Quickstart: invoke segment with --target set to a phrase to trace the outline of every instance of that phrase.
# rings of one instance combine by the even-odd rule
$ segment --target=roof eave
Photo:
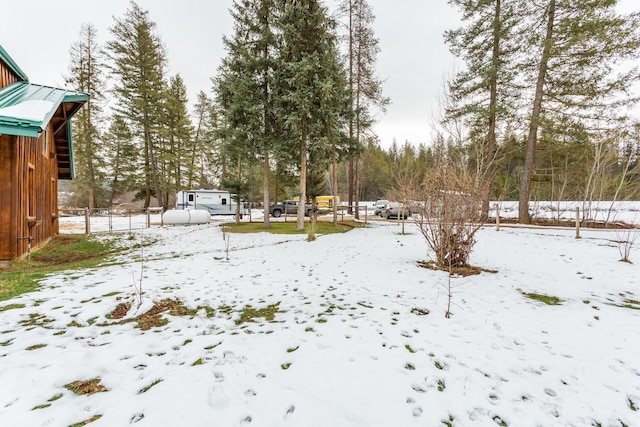
[[[2,46],[0,44],[0,59],[2,59],[16,75],[20,80],[27,82],[29,81],[28,76],[20,68]]]

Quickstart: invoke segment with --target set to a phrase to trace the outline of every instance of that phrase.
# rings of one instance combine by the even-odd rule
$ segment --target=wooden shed
[[[24,257],[28,252],[41,246],[59,231],[58,215],[58,180],[74,178],[73,159],[73,149],[70,119],[89,98],[88,94],[31,83],[23,72],[0,45],[0,266]]]

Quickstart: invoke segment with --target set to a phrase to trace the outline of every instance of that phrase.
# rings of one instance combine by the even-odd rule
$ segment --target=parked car
[[[387,219],[395,218],[396,219],[403,218],[407,218],[411,216],[411,212],[408,206],[403,206],[401,203],[391,202],[387,204],[382,216]]]
[[[387,200],[377,200],[374,205],[374,215],[377,215],[382,216],[384,211],[385,211],[386,207],[389,203],[389,201]]]
[[[296,214],[297,212],[299,201],[295,200],[287,200],[282,203],[270,205],[269,208],[269,214],[275,217],[279,217],[283,214]],[[311,205],[307,204],[305,206],[305,216],[310,216],[311,209]]]

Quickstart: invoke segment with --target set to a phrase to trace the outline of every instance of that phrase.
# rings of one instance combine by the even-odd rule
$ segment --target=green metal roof
[[[0,44],[0,58],[18,77],[20,79],[28,82],[29,80],[27,76],[19,67],[6,51],[4,49]]]
[[[16,82],[0,90],[0,134],[5,134],[32,137],[37,137],[46,127],[61,103],[85,103],[89,98],[88,94],[24,82]]]

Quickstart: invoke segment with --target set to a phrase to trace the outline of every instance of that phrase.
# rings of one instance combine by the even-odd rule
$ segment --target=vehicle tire
[[[280,217],[282,213],[281,210],[277,209],[276,208],[273,212],[273,217]]]
[[[389,220],[390,217],[388,213],[385,213],[385,219]]]

